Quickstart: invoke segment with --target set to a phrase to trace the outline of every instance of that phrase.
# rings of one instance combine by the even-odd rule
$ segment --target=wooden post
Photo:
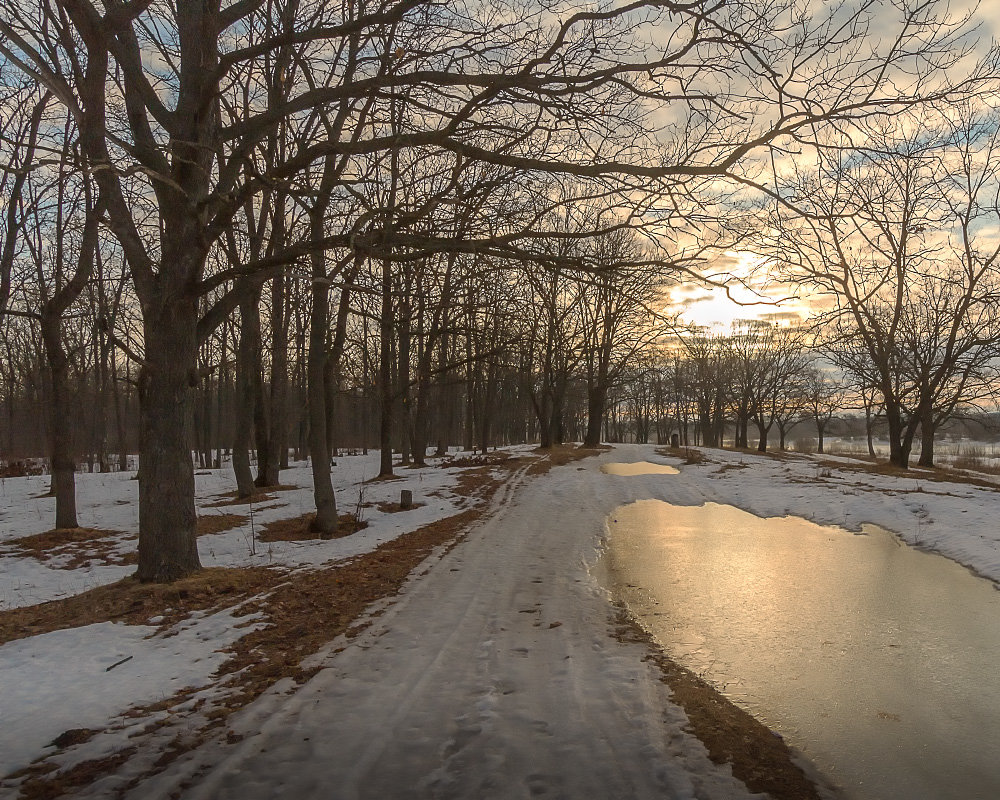
[[[401,490],[400,495],[400,508],[404,510],[410,509],[413,503],[412,498],[412,490]]]

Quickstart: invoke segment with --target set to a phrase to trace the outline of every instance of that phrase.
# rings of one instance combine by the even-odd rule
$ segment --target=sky
[[[704,285],[688,280],[669,288],[667,295],[667,306],[677,312],[681,312],[681,322],[706,328],[715,333],[722,333],[730,329],[734,322],[745,319],[766,320],[785,325],[801,321],[811,314],[808,298],[796,296],[796,287],[766,282],[767,274],[766,264],[758,257],[750,253],[729,251],[716,262],[716,271],[708,276],[717,282],[726,283],[727,287]]]
[[[808,297],[796,296],[796,287],[771,285],[766,287],[763,282],[767,270],[759,265],[754,276],[754,257],[751,253],[729,252],[719,258],[714,268],[721,281],[726,273],[731,272],[734,277],[745,280],[754,287],[753,291],[731,281],[728,290],[687,281],[671,288],[668,292],[668,308],[675,312],[681,312],[681,321],[709,329],[717,333],[726,332],[737,320],[750,319],[770,320],[782,324],[793,324],[808,317],[812,311]],[[976,15],[980,21],[984,40],[991,37],[1000,41],[1000,0],[980,0]],[[955,0],[950,4],[954,14],[959,14],[977,3]]]

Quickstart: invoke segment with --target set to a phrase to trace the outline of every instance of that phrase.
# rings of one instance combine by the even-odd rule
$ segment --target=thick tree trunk
[[[126,421],[124,403],[121,397],[121,391],[117,372],[116,361],[112,359],[111,366],[112,371],[111,378],[111,386],[116,428],[118,455],[118,469],[125,472],[128,468],[128,455]]]
[[[756,448],[758,452],[767,452],[769,427],[764,425],[758,421],[756,424],[758,429],[759,437],[757,448]]]
[[[921,413],[920,427],[921,433],[921,447],[918,465],[922,467],[934,467],[934,443],[935,427],[932,410],[928,409]]]
[[[541,407],[536,409],[536,413],[539,424],[539,430],[540,448],[544,449],[548,449],[552,447],[554,443],[554,439],[551,421],[552,415],[547,403],[543,403]]]
[[[889,460],[891,464],[902,469],[909,469],[910,443],[906,441],[904,427],[898,413],[890,410],[888,402],[886,408],[886,419],[888,427],[889,442],[890,448]]]
[[[415,397],[413,403],[411,432],[410,436],[412,445],[415,466],[424,466],[429,439],[429,429],[428,410],[430,403],[429,395],[431,391],[430,378],[421,371],[417,381]]]
[[[186,576],[200,569],[196,537],[196,515],[194,503],[194,471],[190,446],[191,394],[196,383],[197,343],[197,310],[194,301],[182,299],[164,304],[159,313],[144,320],[146,360],[141,369],[139,379],[140,421],[138,578],[142,581],[169,582]]]
[[[336,362],[328,350],[324,372],[324,386],[326,425],[327,450],[331,457],[336,457],[338,444],[337,437],[338,404],[339,374]]]
[[[69,387],[68,361],[61,342],[61,320],[59,314],[51,315],[43,312],[41,327],[48,364],[50,403],[52,489],[56,500],[55,528],[60,529],[78,527],[75,491],[75,461],[73,456],[72,427],[74,399]]]
[[[600,444],[601,436],[601,428],[604,417],[607,397],[607,387],[600,384],[593,384],[588,391],[588,419],[586,433],[584,439],[584,446],[595,447]]]
[[[494,368],[488,364],[487,368],[486,381],[483,396],[482,410],[480,422],[480,434],[481,450],[483,454],[487,453],[490,444],[492,440],[492,404],[491,399],[495,389],[495,383]]]
[[[408,301],[401,299],[400,317],[398,327],[398,350],[396,378],[397,388],[395,394],[399,398],[400,410],[399,414],[400,418],[399,433],[400,439],[401,465],[409,465],[411,458],[413,444],[410,437],[412,418],[410,389],[411,325],[409,316],[411,312]]]
[[[382,264],[381,305],[379,333],[380,337],[379,382],[381,397],[380,436],[380,477],[393,475],[392,446],[393,412],[394,398],[392,374],[392,365],[393,357],[392,339],[394,331],[393,318],[393,307],[391,289],[391,266],[388,260],[384,259]]]
[[[820,455],[824,453],[824,441],[825,425],[821,424],[819,420],[817,420],[817,451]]]
[[[309,425],[308,442],[310,451],[316,515],[311,526],[312,530],[319,532],[321,538],[331,538],[336,532],[338,521],[337,507],[330,471],[330,455],[327,436],[326,393],[327,330],[329,316],[329,289],[327,283],[316,281],[312,287],[312,319],[310,328],[307,379]]]
[[[256,298],[252,297],[240,304],[240,326],[235,373],[235,400],[236,410],[232,443],[232,463],[237,485],[237,497],[244,498],[251,496],[254,490],[254,483],[250,463],[250,449],[254,415],[254,321],[257,314]]]

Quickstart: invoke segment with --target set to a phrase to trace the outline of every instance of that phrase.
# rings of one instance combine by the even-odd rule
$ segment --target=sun
[[[679,315],[681,323],[700,327],[715,332],[728,331],[738,320],[766,320],[782,324],[794,324],[810,316],[809,303],[795,295],[794,287],[773,283],[765,260],[755,254],[730,251],[719,259],[709,277],[713,283],[724,283],[728,289],[722,286],[691,282],[677,285],[669,291],[668,310]]]

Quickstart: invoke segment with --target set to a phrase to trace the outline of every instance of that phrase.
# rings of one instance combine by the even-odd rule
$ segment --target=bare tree
[[[1000,287],[996,243],[983,236],[983,224],[995,224],[997,213],[996,123],[992,115],[959,115],[963,122],[946,122],[956,114],[954,108],[948,114],[932,118],[896,120],[869,131],[869,147],[852,152],[819,151],[816,172],[797,175],[785,198],[797,206],[794,214],[777,216],[781,239],[775,250],[795,276],[820,290],[833,307],[825,313],[827,347],[838,366],[852,373],[857,384],[877,388],[889,433],[891,463],[906,468],[916,432],[923,430],[926,449],[921,462],[932,464],[933,430],[961,403],[980,399],[992,376],[1000,333],[996,304]]]
[[[828,425],[835,415],[844,411],[847,407],[848,391],[844,383],[832,375],[829,370],[813,365],[802,372],[802,388],[805,409],[816,425],[817,435],[817,453],[824,454],[824,438]]]
[[[661,208],[686,209],[720,177],[752,182],[752,155],[843,120],[910,106],[953,89],[941,71],[963,59],[962,24],[936,18],[937,2],[904,9],[897,26],[861,53],[857,47],[875,16],[888,26],[881,4],[833,5],[810,17],[793,2],[762,5],[744,0],[709,7],[649,0],[581,10],[554,22],[547,3],[532,4],[514,16],[475,4],[393,0],[374,5],[361,2],[239,2],[95,4],[87,0],[54,0],[39,7],[13,0],[0,3],[0,54],[51,92],[70,111],[79,129],[82,167],[94,176],[109,223],[127,261],[142,312],[144,347],[139,382],[141,440],[139,578],[169,581],[199,568],[195,532],[193,468],[185,430],[198,371],[199,344],[240,304],[242,266],[211,271],[209,258],[240,208],[270,186],[287,182],[332,155],[348,160],[368,154],[427,147],[516,170],[526,183],[541,172],[570,175],[619,188],[625,204],[654,193],[668,198]],[[359,249],[381,258],[400,243],[380,230],[358,236],[348,224],[333,232],[314,224],[309,238],[253,265],[253,271],[278,270],[313,251],[334,248]],[[247,155],[274,130],[321,107],[347,116],[332,136],[318,136],[258,169]],[[397,136],[364,120],[365,105],[373,96],[383,105],[405,97],[407,111]],[[986,77],[983,67],[963,71],[960,86],[976,86]],[[269,81],[295,81],[288,96],[262,90]],[[275,55],[291,47],[296,51],[294,78]],[[199,299],[217,290],[218,300],[202,313]],[[388,52],[396,59],[391,73],[383,70]],[[647,46],[653,32],[660,47]]]

